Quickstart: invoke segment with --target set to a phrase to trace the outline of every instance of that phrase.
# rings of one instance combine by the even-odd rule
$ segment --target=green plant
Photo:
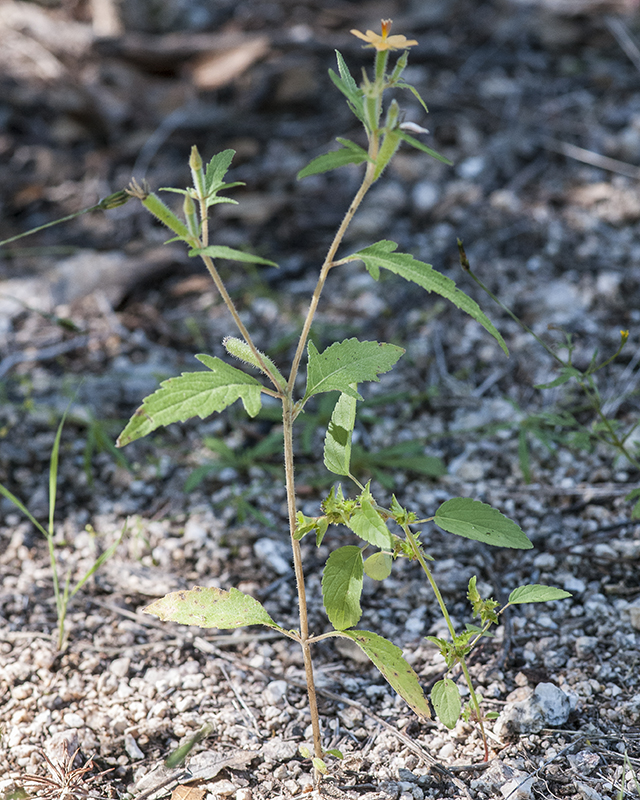
[[[361,261],[376,281],[382,268],[450,301],[477,320],[508,352],[501,336],[476,303],[430,265],[397,251],[396,243],[383,240],[337,260],[336,255],[347,228],[368,190],[378,180],[402,141],[446,163],[445,159],[408,134],[401,120],[397,100],[390,102],[383,122],[383,94],[390,89],[407,89],[424,102],[402,77],[413,41],[389,34],[391,21],[382,22],[382,34],[353,32],[376,49],[373,79],[364,74],[359,87],[338,52],[338,72],[329,75],[364,128],[368,149],[341,137],[340,148],[315,159],[297,175],[301,178],[351,164],[365,164],[363,180],[333,240],[320,271],[287,378],[271,358],[258,350],[218,272],[214,259],[269,264],[265,259],[226,247],[210,245],[208,210],[214,204],[233,201],[219,193],[236,185],[223,183],[234,153],[228,149],[213,157],[205,168],[195,146],[189,160],[194,186],[184,190],[166,189],[183,195],[183,221],[153,193],[133,182],[128,191],[190,248],[190,255],[201,257],[242,336],[224,339],[227,352],[260,372],[263,381],[208,354],[196,357],[207,369],[167,380],[137,410],[117,440],[121,447],[167,424],[222,411],[239,398],[251,418],[260,412],[262,393],[280,401],[289,529],[298,594],[299,630],[287,630],[276,623],[257,600],[235,589],[199,588],[168,594],[145,609],[162,619],[203,627],[228,628],[262,624],[297,642],[302,649],[313,732],[314,765],[321,773],[325,767],[310,646],[330,637],[345,637],[355,642],[419,716],[427,719],[431,712],[416,675],[397,647],[374,632],[355,629],[361,615],[360,601],[364,573],[379,581],[390,575],[395,558],[404,557],[418,561],[432,587],[450,631],[451,642],[434,638],[450,670],[459,664],[470,691],[472,711],[484,735],[484,718],[464,659],[498,617],[495,601],[481,599],[472,580],[468,596],[482,624],[458,635],[428,565],[429,559],[412,528],[433,520],[442,530],[497,546],[526,549],[533,546],[518,526],[495,509],[470,499],[458,498],[445,502],[430,520],[418,520],[417,515],[401,507],[394,496],[389,508],[379,505],[368,483],[365,487],[353,474],[354,449],[352,444],[360,382],[375,381],[394,366],[404,351],[397,345],[349,339],[334,343],[321,352],[308,336],[329,271],[349,262]],[[310,518],[297,509],[294,467],[293,426],[312,397],[337,391],[324,442],[324,463],[330,472],[351,479],[360,491],[353,499],[344,496],[341,486],[334,487],[322,504],[322,514]],[[362,543],[340,547],[330,554],[322,574],[323,605],[334,630],[319,634],[309,632],[305,584],[300,539],[313,531],[319,546],[330,524],[344,524]],[[451,728],[462,711],[456,682],[447,677],[435,685],[431,696],[440,719]],[[529,586],[514,591],[508,605],[565,598],[569,593],[547,587]],[[385,452],[387,467],[413,458],[413,468],[425,471],[428,465],[421,453],[402,444]],[[301,396],[296,394],[296,382],[306,350],[306,387]],[[237,457],[219,444],[213,448],[230,464]],[[388,72],[389,51],[403,50],[393,68]]]
[[[581,369],[576,366],[573,359],[575,348],[572,334],[559,328],[564,340],[554,347],[549,345],[529,327],[494,294],[486,286],[472,270],[462,242],[458,239],[458,246],[461,266],[486,293],[528,334],[542,347],[553,360],[558,368],[558,375],[552,381],[534,386],[540,391],[566,385],[578,386],[580,400],[572,399],[569,408],[529,416],[520,424],[519,439],[520,465],[526,480],[530,480],[530,456],[528,440],[530,434],[551,450],[556,442],[586,450],[595,442],[600,442],[617,451],[635,470],[640,470],[640,449],[637,443],[633,444],[632,436],[640,424],[640,419],[625,426],[607,413],[607,402],[600,390],[596,375],[612,363],[621,353],[629,337],[629,330],[621,330],[619,345],[613,354],[599,361],[596,350],[587,367]],[[634,490],[627,497],[627,501],[640,498],[640,490]],[[640,518],[640,501],[635,504],[632,514]],[[618,393],[616,399],[619,404],[625,398]]]
[[[355,629],[361,615],[360,601],[365,573],[377,581],[386,579],[398,557],[418,561],[432,588],[447,625],[451,639],[432,637],[450,671],[459,667],[470,690],[470,707],[464,713],[479,723],[488,755],[483,714],[466,665],[467,656],[509,605],[563,599],[569,593],[536,584],[514,589],[505,608],[498,611],[496,601],[480,597],[473,577],[466,594],[481,624],[458,634],[427,562],[434,560],[424,550],[415,527],[432,522],[443,531],[499,547],[526,549],[533,545],[517,525],[495,509],[469,498],[455,498],[442,504],[431,518],[421,520],[392,497],[388,508],[376,502],[369,483],[363,485],[353,472],[367,470],[385,487],[392,487],[388,470],[406,467],[422,474],[437,475],[442,467],[413,442],[399,444],[368,454],[352,442],[361,382],[375,381],[392,368],[405,351],[398,345],[349,339],[331,344],[321,352],[309,335],[329,272],[349,262],[361,262],[376,281],[383,269],[449,301],[474,318],[508,352],[501,335],[481,309],[448,278],[409,254],[399,253],[394,242],[383,240],[336,259],[347,228],[372,185],[377,182],[403,142],[445,163],[451,163],[410,134],[425,131],[412,123],[403,123],[397,101],[392,99],[383,118],[383,95],[389,90],[408,90],[427,109],[415,88],[403,79],[409,48],[418,43],[400,35],[390,35],[391,20],[382,20],[382,33],[351,31],[375,50],[374,75],[364,74],[359,86],[337,51],[338,72],[330,71],[330,77],[363,127],[368,147],[338,137],[339,148],[316,158],[298,174],[299,178],[334,170],[347,164],[364,165],[364,176],[324,259],[286,378],[273,359],[258,350],[213,259],[274,266],[269,260],[224,246],[209,245],[209,208],[216,204],[237,202],[219,193],[239,184],[223,182],[234,155],[232,149],[218,153],[205,167],[195,146],[189,161],[194,186],[187,189],[166,188],[183,196],[182,220],[153,193],[135,182],[84,212],[112,208],[134,197],[189,247],[189,256],[201,257],[241,336],[224,339],[226,352],[260,372],[260,379],[207,354],[196,356],[206,369],[164,381],[156,392],[145,399],[117,439],[119,448],[167,424],[222,411],[239,399],[251,418],[260,413],[263,393],[280,402],[289,531],[298,597],[299,630],[288,630],[277,624],[258,601],[236,589],[199,588],[168,594],[145,609],[160,618],[208,628],[233,628],[255,624],[267,626],[298,643],[302,649],[313,734],[313,763],[318,773],[326,772],[325,756],[341,757],[336,750],[323,751],[313,672],[311,646],[330,637],[346,637],[357,644],[420,718],[430,718],[430,709],[417,677],[396,646],[372,631]],[[322,461],[330,473],[352,480],[359,492],[353,498],[345,497],[341,485],[333,486],[317,517],[306,516],[297,508],[294,466],[294,423],[298,423],[306,458],[314,457],[314,420],[304,423],[303,412],[312,398],[321,398],[316,418],[327,422]],[[322,586],[324,608],[334,629],[316,635],[309,631],[301,538],[314,532],[319,546],[330,524],[346,526],[361,542],[332,550],[324,568]],[[51,457],[49,526],[45,530],[13,494],[0,485],[0,492],[15,504],[48,539],[58,620],[58,647],[64,644],[64,624],[68,603],[91,575],[113,553],[125,531],[71,590],[70,575],[61,589],[58,577],[54,536],[55,487],[63,419],[58,428]],[[460,692],[451,676],[436,683],[431,695],[437,714],[451,728],[461,714]],[[207,444],[225,465],[246,468],[258,458],[272,455],[277,434],[245,453],[236,453],[214,439]],[[93,446],[104,446],[104,430],[92,423]],[[301,395],[296,386],[306,352],[306,388]],[[389,53],[403,51],[391,69],[388,64]],[[25,234],[0,242],[7,244]]]
[[[45,538],[47,542],[53,578],[54,596],[58,622],[56,643],[58,650],[62,650],[66,643],[65,623],[69,603],[87,581],[116,550],[123,538],[126,531],[125,527],[114,542],[102,553],[98,556],[90,568],[72,587],[71,582],[71,572],[67,573],[63,586],[60,582],[56,549],[56,534],[54,521],[56,501],[56,493],[61,435],[69,409],[66,410],[58,426],[51,452],[49,472],[49,507],[48,524],[46,528],[40,524],[22,502],[12,492],[0,483],[0,493],[14,504],[31,522]],[[93,531],[88,525],[86,530]]]

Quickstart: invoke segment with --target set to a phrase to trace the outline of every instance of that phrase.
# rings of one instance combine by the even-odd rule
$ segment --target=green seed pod
[[[376,169],[374,173],[374,181],[378,179],[400,145],[401,139],[401,135],[399,131],[390,131],[385,135],[376,160]]]
[[[194,188],[196,189],[198,199],[201,199],[205,197],[205,176],[202,159],[195,144],[192,148],[189,163],[191,171]]]
[[[387,114],[385,124],[385,128],[387,132],[393,131],[396,128],[400,110],[399,106],[395,98],[390,104]]]
[[[223,344],[229,354],[259,369],[260,371],[265,372],[263,367],[256,357],[255,353],[246,342],[236,337],[228,336],[223,340]],[[271,373],[276,379],[281,389],[286,388],[286,381],[271,359],[263,353],[259,352],[262,360]]]
[[[198,236],[199,230],[198,219],[196,211],[196,207],[194,202],[190,195],[186,194],[184,195],[183,211],[188,229],[193,236]]]

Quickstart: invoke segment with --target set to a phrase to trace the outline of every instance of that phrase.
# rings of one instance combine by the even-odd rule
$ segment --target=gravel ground
[[[625,496],[638,486],[638,471],[623,456],[594,439],[593,415],[571,383],[539,391],[558,374],[552,359],[470,280],[459,267],[455,237],[463,238],[474,272],[549,345],[573,335],[576,366],[614,354],[624,328],[630,338],[620,357],[595,376],[610,417],[626,432],[637,422],[640,300],[639,103],[632,43],[640,28],[636,6],[461,2],[369,4],[214,4],[188,4],[182,24],[190,47],[177,65],[158,64],[176,21],[131,2],[124,36],[68,52],[90,30],[83,4],[45,11],[35,4],[5,3],[0,36],[11,30],[53,54],[61,73],[48,78],[7,68],[0,80],[11,89],[0,146],[4,237],[89,205],[144,169],[152,186],[184,185],[189,147],[194,141],[207,154],[232,146],[239,152],[231,178],[248,183],[218,220],[215,243],[251,248],[281,265],[280,270],[228,270],[227,279],[259,346],[286,365],[320,260],[358,182],[357,168],[296,183],[294,174],[337,135],[358,136],[325,75],[337,45],[356,72],[363,59],[350,27],[375,28],[380,16],[394,16],[394,29],[418,39],[410,76],[430,105],[428,120],[408,95],[403,98],[407,118],[430,128],[432,145],[455,162],[453,169],[404,150],[357,215],[345,246],[351,251],[386,237],[456,280],[490,315],[511,348],[509,360],[479,326],[455,310],[392,279],[377,284],[355,263],[333,271],[314,332],[319,347],[348,336],[401,343],[408,351],[395,370],[368,388],[355,435],[377,498],[397,498],[424,517],[459,494],[490,503],[515,520],[535,545],[531,551],[497,550],[426,526],[422,538],[449,609],[460,628],[471,619],[465,593],[470,575],[499,601],[522,583],[549,583],[573,593],[569,600],[514,609],[471,659],[470,670],[489,710],[501,713],[490,729],[490,762],[485,764],[478,730],[462,721],[452,730],[419,721],[370,665],[338,643],[322,642],[314,649],[325,745],[345,753],[323,785],[324,794],[371,800],[439,798],[617,798],[638,795],[631,768],[640,773],[640,527]],[[279,431],[269,411],[251,423],[236,409],[202,423],[171,426],[116,453],[109,447],[144,396],[165,378],[196,367],[194,352],[220,355],[231,325],[209,282],[142,212],[130,204],[100,216],[88,215],[32,240],[39,250],[13,251],[0,262],[0,481],[43,523],[48,514],[48,460],[60,416],[73,400],[61,439],[55,547],[61,573],[77,580],[127,527],[117,551],[74,597],[68,610],[66,650],[55,650],[56,611],[46,542],[8,500],[0,499],[0,798],[16,797],[21,787],[45,797],[66,796],[29,781],[76,755],[74,796],[186,800],[223,796],[243,800],[296,796],[313,790],[312,767],[297,748],[311,739],[300,654],[293,644],[253,628],[227,633],[161,623],[141,610],[157,596],[194,585],[238,588],[259,598],[279,625],[295,627],[295,586],[289,558],[284,487],[276,456],[251,457],[251,448]],[[398,561],[389,580],[365,583],[362,626],[399,643],[427,691],[443,674],[443,662],[424,637],[444,632],[434,599],[416,566]],[[269,41],[245,72],[214,91],[198,85],[194,37],[214,28]],[[314,462],[327,409],[319,405],[302,424],[297,456],[301,509],[314,516],[328,488]],[[320,598],[321,569],[332,548],[352,542],[343,531],[331,528],[321,548],[303,540],[312,630],[328,627]],[[402,470],[382,449],[414,441],[448,468],[437,480]],[[7,23],[34,10],[69,33],[66,49],[31,22]],[[201,732],[183,765],[164,767],[166,757]],[[207,436],[223,440],[237,455],[221,463],[207,445]],[[183,489],[196,468],[213,465],[191,492]]]

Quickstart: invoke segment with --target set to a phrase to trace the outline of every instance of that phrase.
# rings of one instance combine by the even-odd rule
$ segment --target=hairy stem
[[[302,330],[293,362],[288,384],[289,391],[292,392],[311,327],[328,274],[334,264],[333,260],[346,231],[361,202],[372,184],[376,164],[369,161],[361,185],[353,199],[336,233],[323,263]],[[376,133],[371,137],[369,147],[369,156],[374,162],[378,152],[378,137]]]
[[[323,754],[320,725],[309,638],[307,605],[305,584],[300,542],[295,538],[296,522],[296,513],[295,482],[293,448],[293,404],[290,392],[283,399],[283,428],[286,490],[291,543],[298,598],[300,626],[300,643],[302,650],[313,734],[314,750],[315,757],[322,758]]]
[[[426,576],[433,590],[448,628],[453,641],[455,641],[456,633],[449,614],[440,591],[421,551],[417,541],[408,526],[403,526],[403,529],[412,549]],[[464,657],[460,655],[456,657],[460,665],[463,673],[469,690],[472,704],[476,713],[482,736],[485,754],[485,761],[488,761],[488,749],[486,733],[484,727],[481,710]]]
[[[484,749],[484,760],[486,763],[489,759],[489,753],[486,733],[482,714],[477,696],[474,689],[472,680],[467,667],[465,659],[463,657],[459,657],[459,662],[465,678],[470,694],[471,702],[475,711],[478,723],[480,728]]]
[[[452,638],[455,639],[456,633],[441,593],[422,553],[415,537],[407,525],[403,525],[403,530],[415,556],[423,570],[433,590],[442,613]]]
[[[293,362],[285,394],[283,398],[283,425],[286,492],[291,542],[298,597],[300,624],[300,642],[302,650],[312,726],[315,757],[321,759],[323,754],[320,725],[312,662],[305,585],[300,543],[295,537],[297,506],[295,494],[295,484],[293,442],[293,424],[296,412],[292,397],[298,370],[323,288],[338,248],[351,221],[373,181],[375,165],[369,161],[361,186],[352,201],[336,233],[322,265],[320,273],[300,336]],[[374,159],[378,149],[378,136],[374,135],[370,138],[369,155]]]
[[[278,397],[280,397],[280,386],[276,378],[262,357],[262,355],[256,347],[246,327],[241,319],[233,301],[226,288],[210,256],[202,255],[202,258],[217,288],[236,324],[240,332],[260,365],[262,370],[269,378],[276,388]]]

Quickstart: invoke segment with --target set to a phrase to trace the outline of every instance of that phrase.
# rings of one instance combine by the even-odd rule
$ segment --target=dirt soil
[[[349,29],[378,29],[380,17],[393,17],[395,31],[418,40],[406,75],[430,106],[428,117],[409,92],[398,96],[406,119],[429,129],[423,140],[452,160],[452,168],[404,147],[354,219],[343,254],[385,238],[444,273],[479,302],[506,338],[509,359],[482,328],[453,307],[394,278],[375,283],[358,262],[332,271],[313,334],[319,348],[348,336],[398,343],[408,350],[395,369],[367,388],[356,432],[359,476],[384,503],[392,497],[428,518],[443,500],[463,495],[492,504],[516,521],[535,544],[531,551],[500,550],[424,526],[422,539],[457,627],[472,621],[465,591],[470,577],[502,603],[520,583],[548,583],[572,592],[570,600],[515,608],[471,658],[471,674],[498,721],[489,723],[490,760],[486,763],[476,725],[421,722],[359,653],[327,640],[314,649],[325,747],[343,751],[321,786],[324,795],[372,800],[440,798],[613,798],[637,796],[640,770],[640,527],[626,496],[638,486],[639,471],[623,454],[597,440],[598,420],[573,381],[539,389],[560,376],[555,361],[461,270],[455,241],[460,237],[478,277],[552,348],[570,335],[577,368],[616,353],[622,329],[631,331],[623,353],[593,377],[609,420],[637,458],[640,292],[640,12],[637,2],[417,0],[301,2],[165,0],[15,2],[0,0],[0,240],[90,206],[136,177],[158,187],[187,185],[190,145],[209,156],[227,147],[238,151],[229,178],[246,183],[213,217],[212,242],[251,250],[278,263],[280,269],[225,266],[225,278],[259,346],[286,366],[322,259],[360,178],[357,166],[296,182],[296,172],[343,135],[363,143],[354,119],[327,75],[339,48],[356,77],[371,58]],[[6,496],[0,502],[0,797],[77,797],[265,800],[314,792],[312,764],[298,750],[311,736],[300,653],[293,644],[259,628],[219,631],[164,624],[142,610],[166,592],[192,586],[237,587],[261,600],[279,625],[296,628],[295,584],[290,559],[277,417],[269,406],[252,422],[235,406],[216,418],[174,425],[116,452],[113,442],[141,401],[161,380],[198,367],[194,353],[223,356],[222,338],[235,330],[207,276],[134,201],[109,211],[89,213],[0,249],[0,481],[45,526],[49,510],[49,460],[58,422],[71,402],[61,441],[54,545],[60,578],[76,583],[124,530],[123,542],[69,602],[64,649],[57,651],[53,577],[46,540]],[[427,692],[444,673],[443,661],[424,636],[445,634],[432,593],[416,565],[398,561],[389,580],[365,582],[362,625],[400,645]],[[330,407],[319,403],[303,420],[296,448],[300,509],[315,516],[331,484],[317,464]],[[321,570],[331,549],[354,542],[346,530],[331,528],[322,546],[303,540],[312,631],[328,630],[320,593]],[[439,459],[447,470],[439,476],[405,468],[413,455]],[[183,759],[164,760],[186,743]]]

